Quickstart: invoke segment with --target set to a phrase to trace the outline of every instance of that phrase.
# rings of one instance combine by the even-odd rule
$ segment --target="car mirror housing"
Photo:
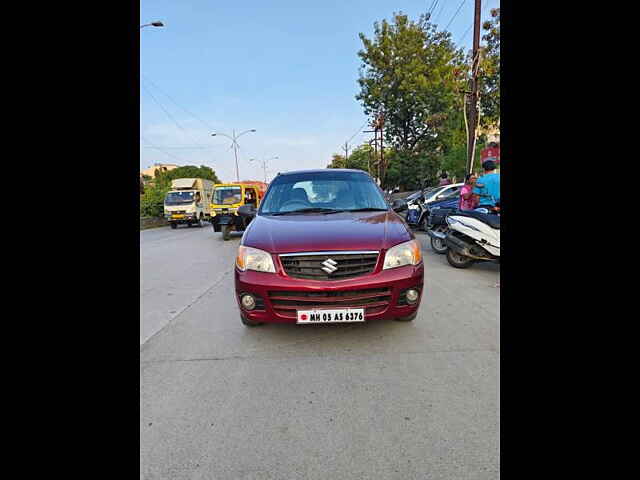
[[[408,209],[408,205],[406,201],[402,199],[397,199],[395,200],[394,200],[391,206],[394,211],[398,213]]]

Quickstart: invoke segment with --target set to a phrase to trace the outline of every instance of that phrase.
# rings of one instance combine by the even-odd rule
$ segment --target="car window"
[[[451,188],[446,190],[440,193],[443,195],[443,199],[448,198],[446,199],[451,198],[459,195],[461,187],[453,187]]]
[[[367,208],[388,209],[388,205],[385,201],[381,191],[369,176],[363,173],[351,172],[302,172],[304,173],[281,175],[274,180],[262,203],[260,214],[282,213],[309,208],[323,208],[341,210],[353,210]]]

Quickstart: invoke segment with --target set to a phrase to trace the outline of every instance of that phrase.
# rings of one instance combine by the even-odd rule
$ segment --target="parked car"
[[[438,187],[428,192],[425,192],[425,202],[427,203],[454,198],[458,198],[459,194],[464,183],[459,183]]]
[[[424,270],[420,243],[397,212],[407,209],[405,200],[394,200],[392,209],[385,201],[383,193],[366,171],[344,169],[322,169],[290,172],[278,175],[271,183],[257,212],[252,206],[239,207],[238,214],[255,216],[243,235],[238,251],[235,272],[235,290],[242,323],[249,327],[264,323],[318,323],[357,322],[390,318],[408,322],[416,317],[423,293]]]

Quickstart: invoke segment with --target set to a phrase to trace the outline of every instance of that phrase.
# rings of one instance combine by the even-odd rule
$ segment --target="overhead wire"
[[[349,144],[349,143],[357,134],[361,132],[362,128],[367,124],[368,120],[368,118],[359,128],[349,139],[346,143]]]
[[[161,89],[156,83],[152,81],[145,75],[141,74],[145,81],[146,81],[152,85],[160,92],[167,97],[170,101],[204,125],[207,129],[212,131],[216,130],[206,122],[185,107],[181,105],[174,99],[168,94]]]
[[[447,25],[444,30],[448,30],[449,27],[459,12],[466,0],[463,0],[456,11],[451,19]]]
[[[170,112],[165,108],[162,104],[153,94],[143,83],[142,86],[147,92],[157,105],[164,111],[167,116],[179,129],[183,131],[184,134],[194,140],[191,136],[182,125],[180,125]],[[198,142],[193,142],[196,143]]]
[[[443,1],[442,6],[439,12],[434,21],[434,23],[438,24],[437,23],[437,22],[443,11],[445,6],[446,6],[446,1],[447,0]]]
[[[183,159],[181,159],[174,155],[164,150],[163,148],[159,147],[148,140],[142,135],[141,134],[141,139],[146,142],[150,144],[150,148],[154,148],[164,153],[168,156],[180,162],[184,163]]]
[[[435,1],[432,8],[429,13],[432,16],[435,11],[439,2],[439,0],[435,0]]]

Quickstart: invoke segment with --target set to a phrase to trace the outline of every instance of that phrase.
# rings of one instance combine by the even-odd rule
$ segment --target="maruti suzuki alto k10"
[[[338,169],[321,169],[290,172],[278,175],[271,183],[259,208],[248,205],[239,208],[238,214],[252,218],[238,248],[235,272],[235,289],[242,323],[248,327],[268,323],[324,323],[361,322],[379,319],[412,320],[416,317],[423,292],[424,269],[420,245],[407,225],[397,212],[406,209],[406,203],[398,199],[391,208],[386,202],[382,192],[370,175],[360,170]]]

